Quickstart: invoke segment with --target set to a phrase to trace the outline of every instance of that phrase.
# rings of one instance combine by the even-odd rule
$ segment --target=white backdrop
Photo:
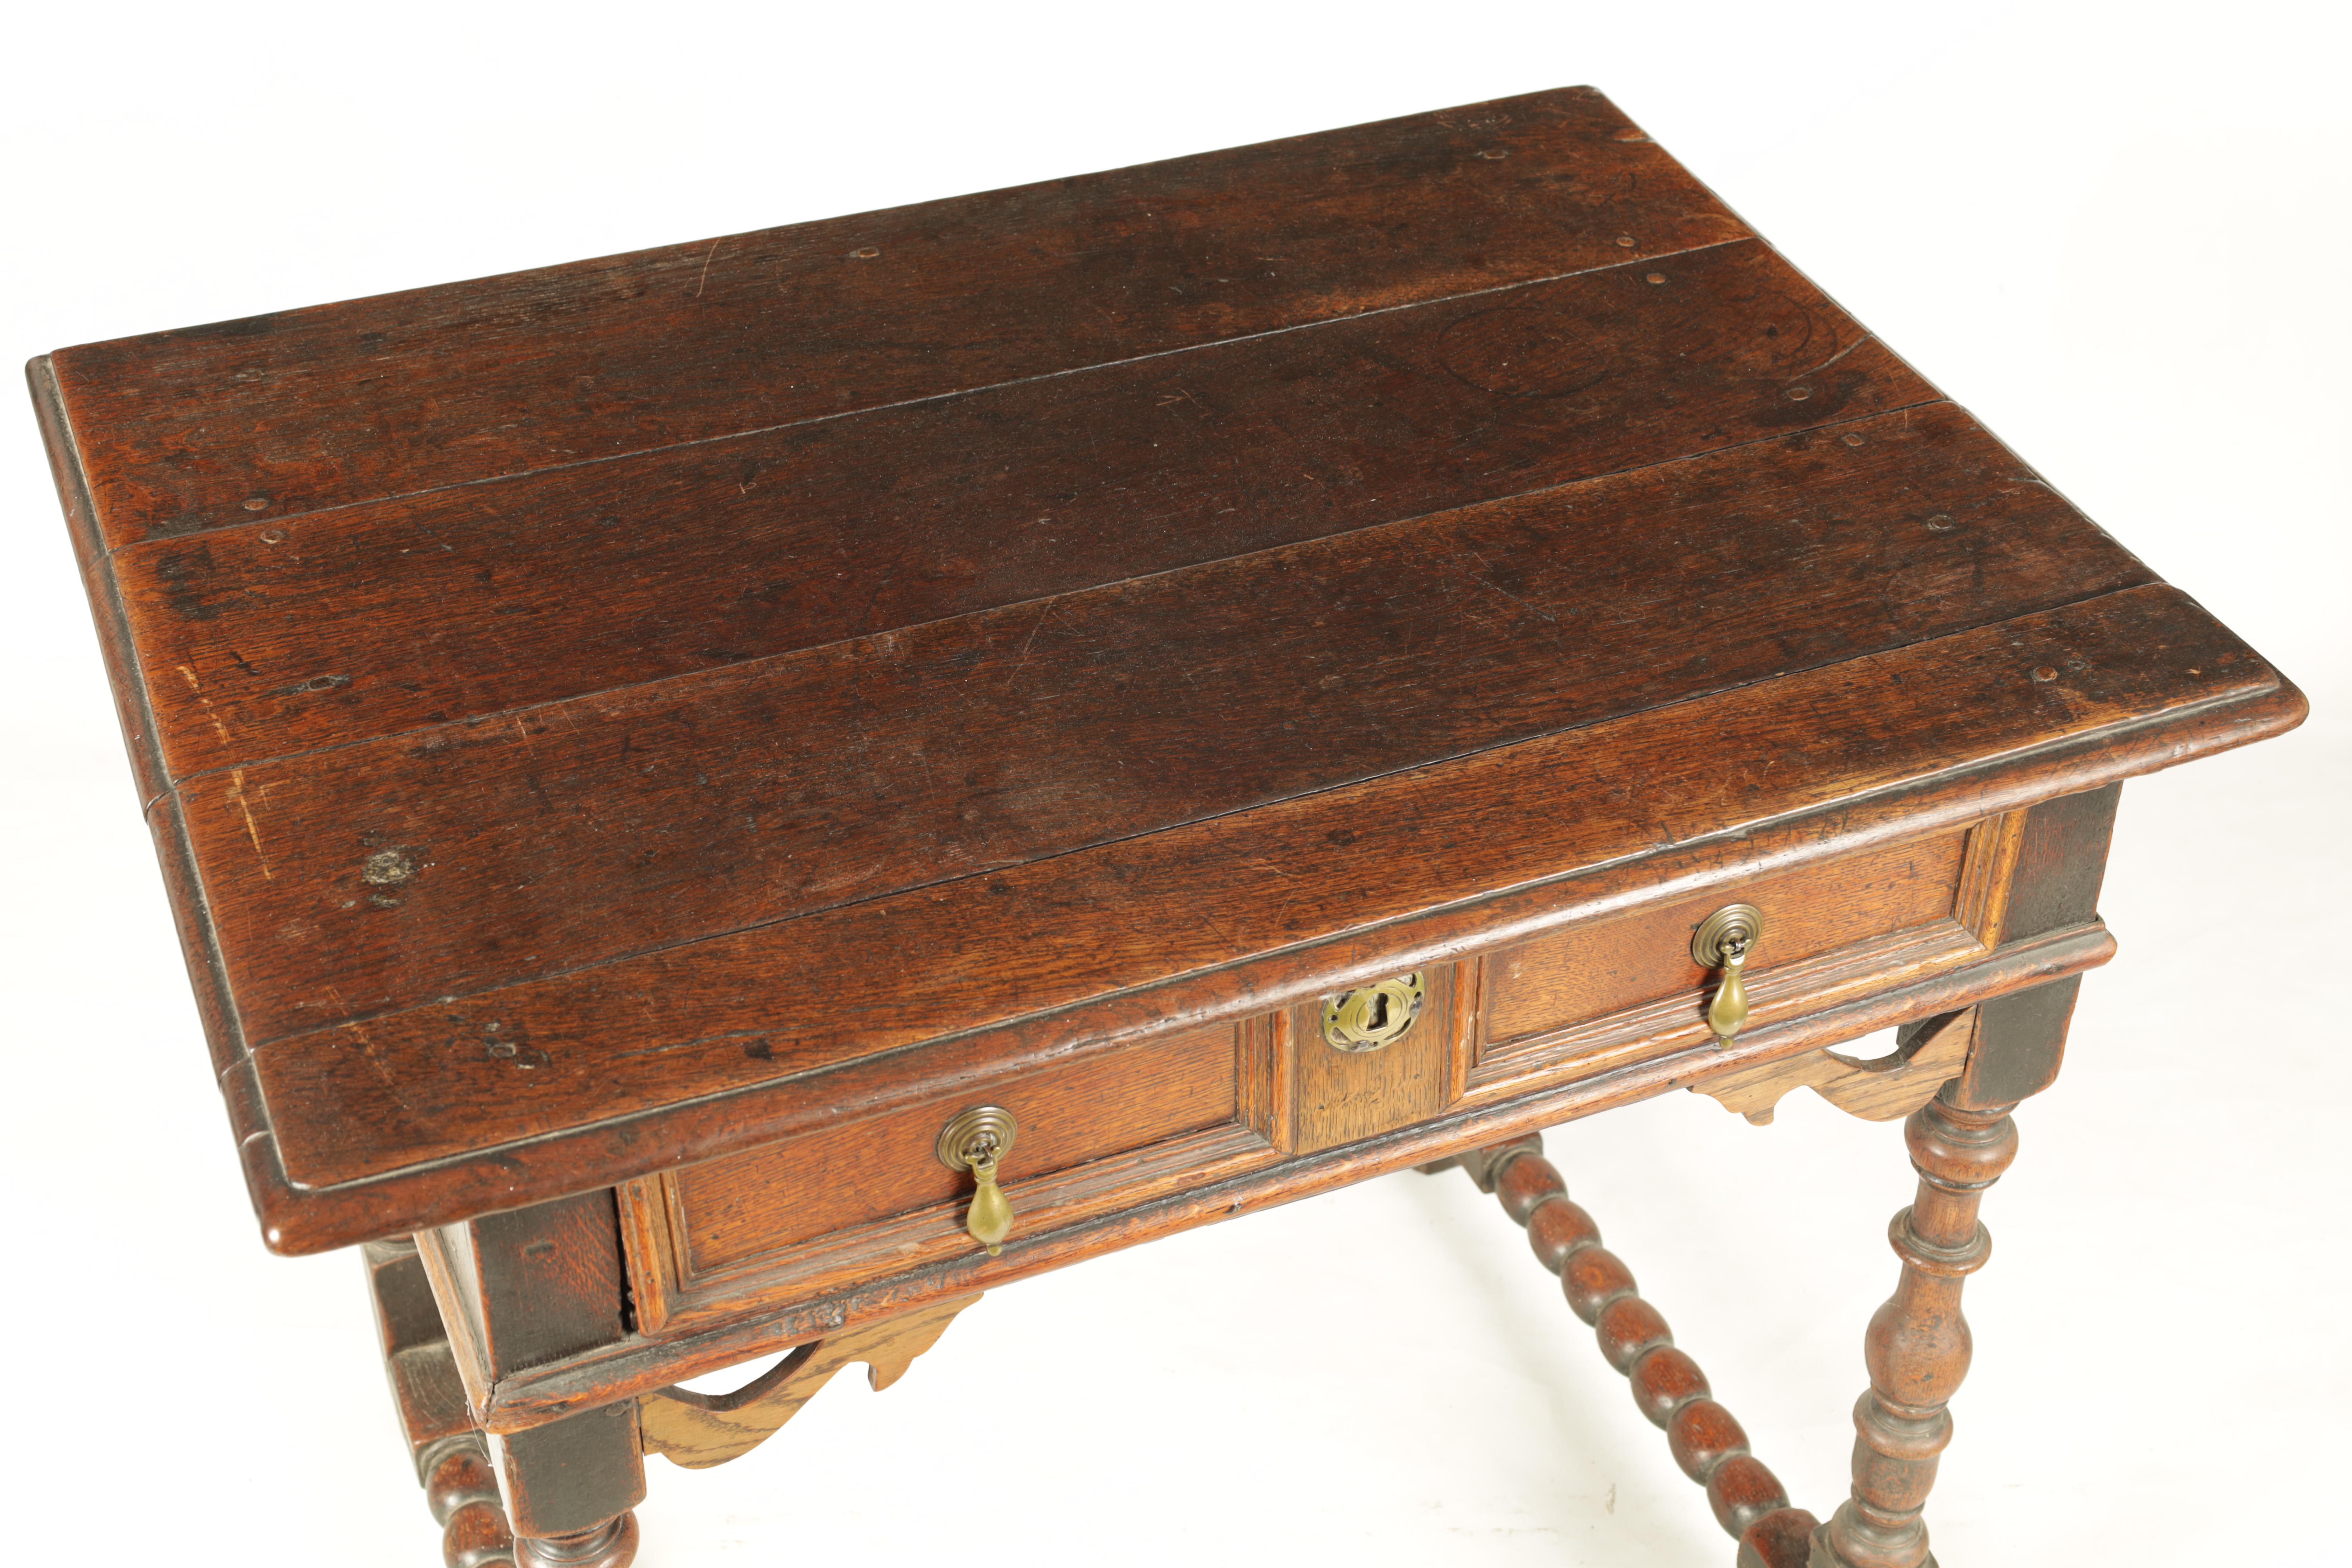
[[[2347,108],[2344,9],[2320,4],[1630,5],[738,6],[141,5],[25,6],[6,29],[4,344],[18,360],[56,346],[1118,165],[1574,82],[1597,83],[1832,293],[2104,523],[2305,684],[2317,715],[2300,733],[2128,788],[2105,906],[2124,955],[2086,983],[2065,1078],[2020,1112],[2023,1155],[1986,1206],[1997,1254],[1968,1290],[1979,1351],[1930,1517],[1943,1563],[2348,1563],[2335,1433],[2352,1397],[2342,1325],[2351,1073],[2342,1005],[2352,667],[2347,627]],[[864,1563],[1518,1564],[1727,1563],[1731,1549],[1492,1201],[1409,1173],[1001,1291],[882,1397],[845,1377],[754,1458],[700,1475],[653,1462],[642,1564]],[[354,1258],[268,1258],[251,1225],[28,408],[0,424],[5,843],[7,1284],[13,1561],[429,1565],[438,1542],[393,1434]],[[1842,1495],[1863,1324],[1895,1276],[1883,1226],[1910,1190],[1896,1129],[1852,1121],[1801,1093],[1767,1131],[1684,1095],[1552,1134],[1554,1156],[1799,1500],[1824,1514]]]

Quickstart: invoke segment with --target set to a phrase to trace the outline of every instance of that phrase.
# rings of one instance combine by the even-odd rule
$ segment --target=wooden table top
[[[1078,1049],[1286,1002],[1622,902],[2095,785],[2291,727],[2302,697],[1822,295],[1597,92],[1576,88],[1137,168],[58,352],[29,367],[266,1237],[307,1251],[602,1184]]]

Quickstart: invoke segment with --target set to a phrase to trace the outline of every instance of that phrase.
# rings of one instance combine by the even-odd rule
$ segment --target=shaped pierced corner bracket
[[[1692,1358],[1676,1347],[1662,1314],[1640,1297],[1629,1268],[1601,1245],[1598,1226],[1581,1207],[1568,1199],[1564,1179],[1541,1152],[1541,1138],[1532,1136],[1422,1168],[1433,1172],[1458,1164],[1525,1229],[1542,1266],[1558,1274],[1571,1311],[1595,1329],[1603,1355],[1613,1368],[1628,1377],[1636,1405],[1652,1423],[1664,1429],[1675,1461],[1692,1479],[1703,1485],[1718,1522],[1738,1543],[1738,1568],[1807,1568],[1819,1522],[1810,1512],[1791,1506],[1785,1489],[1769,1468],[1749,1453],[1745,1432],[1724,1406],[1712,1399],[1706,1377]]]
[[[1722,971],[1722,978],[1706,1015],[1717,1046],[1727,1046],[1749,1015],[1744,982],[1744,967],[1752,949],[1763,935],[1763,912],[1752,904],[1736,903],[1715,910],[1695,929],[1690,944],[1691,958],[1703,969]]]
[[[1713,1076],[1690,1087],[1692,1092],[1708,1095],[1759,1126],[1771,1123],[1779,1100],[1799,1087],[1810,1088],[1841,1110],[1867,1121],[1895,1121],[1909,1115],[1934,1097],[1943,1083],[1963,1072],[1971,1047],[1976,1013],[1969,1009],[1906,1027],[1899,1034],[1895,1051],[1866,1061],[1821,1048]]]
[[[782,1362],[731,1394],[709,1395],[670,1385],[639,1397],[640,1436],[645,1452],[660,1454],[684,1468],[710,1468],[747,1454],[781,1428],[841,1369],[858,1361],[867,1363],[870,1385],[878,1393],[901,1377],[914,1359],[933,1346],[954,1317],[981,1298],[977,1293],[945,1300],[910,1314],[838,1333],[794,1351]]]

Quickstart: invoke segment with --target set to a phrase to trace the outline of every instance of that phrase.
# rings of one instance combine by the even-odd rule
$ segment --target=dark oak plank
[[[273,519],[124,548],[114,559],[171,773],[189,773],[743,661],[1162,572],[1934,400],[1934,391],[1764,246],[1741,244],[911,405],[292,520]]]
[[[204,530],[738,433],[1567,273],[1745,236],[1738,219],[1592,89],[1568,89],[1102,174],[62,351],[53,356],[110,545]]]
[[[246,1030],[256,1045],[328,1022],[361,1018],[1199,820],[1981,625],[2146,580],[2146,572],[1948,405],[1635,473],[602,697],[209,776],[186,786],[184,810]],[[538,1046],[506,1033],[471,1048],[511,1047],[531,1061]]]
[[[772,1139],[829,1102],[885,1106],[967,1075],[1174,1023],[1187,1005],[1153,984],[1303,944],[1318,951],[1304,978],[1223,973],[1203,1015],[1263,1010],[1349,974],[1387,972],[1418,963],[1409,942],[1349,934],[1730,833],[1753,838],[1779,814],[1826,815],[1850,832],[1871,798],[1898,791],[1916,832],[1940,825],[1927,792],[1942,781],[1976,818],[2017,803],[1966,777],[1998,762],[2009,787],[2057,794],[2289,727],[2302,717],[2301,695],[2178,592],[2158,584],[1221,819],[278,1043],[255,1058],[289,1173],[305,1184],[348,1182],[502,1145],[499,1181],[522,1190],[524,1160],[564,1157],[514,1143],[608,1121],[571,1169],[650,1168]],[[894,1058],[853,1097],[803,1075],[961,1033],[972,1036],[921,1065]],[[779,1018],[762,995],[788,971],[800,1005]],[[1038,1026],[1021,1050],[983,1032],[1027,1017]],[[1488,942],[1518,933],[1490,908],[1479,913]],[[1852,847],[1834,830],[1816,836],[1822,851]],[[527,1041],[527,1051],[500,1055],[484,1041]],[[626,1119],[674,1107],[659,1124]],[[2069,747],[2096,754],[2070,767]]]

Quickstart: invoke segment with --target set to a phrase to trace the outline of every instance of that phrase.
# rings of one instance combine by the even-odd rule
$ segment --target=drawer
[[[1850,854],[1834,860],[1758,877],[1576,925],[1487,954],[1481,963],[1469,1087],[1481,1089],[1563,1069],[1573,1077],[1708,1038],[1704,1012],[1719,975],[1698,965],[1689,950],[1694,931],[1712,911],[1735,901],[1754,904],[1763,914],[1762,932],[1745,963],[1752,1028],[1979,958],[1998,937],[1999,905],[2016,847],[2016,817],[1962,831]]]
[[[1355,1018],[1397,1030],[1336,1047],[1326,1039],[1325,1001],[1339,1006],[1354,991],[1257,1017],[1175,1032],[990,1084],[985,1089],[856,1120],[750,1152],[623,1184],[619,1197],[640,1330],[674,1333],[790,1304],[973,1251],[964,1227],[973,1181],[940,1162],[935,1149],[944,1125],[963,1110],[992,1103],[1013,1114],[1018,1132],[998,1176],[1014,1213],[1014,1241],[1429,1118],[1459,1096],[1466,1065],[1466,991],[1460,964],[1438,964],[1390,979],[1411,987],[1411,1016],[1387,1014],[1385,992]]]
[[[1244,1094],[1244,1083],[1270,1080],[1269,1033],[1255,1022],[1182,1030],[992,1084],[983,1092],[890,1111],[624,1185],[620,1201],[641,1331],[677,1331],[775,1302],[793,1301],[972,1250],[963,1226],[972,1178],[940,1163],[935,1145],[947,1121],[971,1106],[992,1103],[1013,1113],[1018,1133],[999,1173],[1020,1235],[1069,1224],[1273,1161],[1279,1153],[1264,1134],[1263,1094]]]

